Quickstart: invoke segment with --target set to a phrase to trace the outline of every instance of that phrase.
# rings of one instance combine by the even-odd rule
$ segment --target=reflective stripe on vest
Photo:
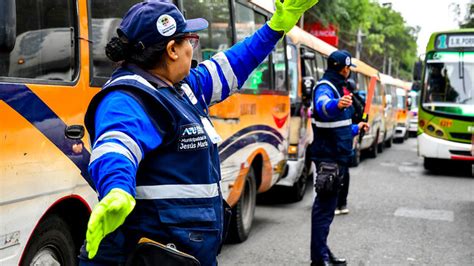
[[[316,90],[317,87],[322,84],[325,84],[331,87],[334,91],[338,97],[338,98],[342,98],[341,97],[337,89],[330,81],[326,80],[322,80],[318,81],[315,87],[312,92],[312,96],[311,107],[310,105],[311,110],[315,110],[314,105],[314,98]],[[326,115],[329,116],[327,113],[326,108],[327,101],[323,106],[323,110]]]
[[[197,184],[199,185],[189,184],[168,185],[136,186],[136,199],[150,200],[159,199],[181,199],[204,198],[211,198],[219,196],[219,188],[217,183],[213,184]]]
[[[125,80],[129,80],[136,81],[152,89],[152,90],[156,90],[156,88],[152,85],[145,79],[142,77],[138,75],[125,75],[127,76],[122,76],[118,78],[111,80],[108,81],[104,86],[104,88],[108,87],[115,83],[119,81]]]
[[[332,122],[326,122],[316,121],[313,117],[312,122],[312,123],[316,125],[316,127],[323,128],[337,128],[352,125],[352,119],[349,119]]]
[[[324,84],[328,85],[333,89],[336,94],[337,94],[338,98],[341,98],[341,96],[337,89],[330,81],[326,80],[323,80],[319,81],[316,85],[316,87],[322,84]]]

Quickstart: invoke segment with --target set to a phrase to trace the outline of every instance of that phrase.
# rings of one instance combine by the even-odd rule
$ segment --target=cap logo
[[[346,65],[346,66],[350,66],[351,64],[351,58],[350,57],[346,57],[346,63],[345,61]]]
[[[162,35],[167,37],[172,35],[176,32],[177,28],[177,24],[175,20],[172,16],[168,15],[164,14],[166,15],[161,15],[157,20],[156,24],[158,32]]]

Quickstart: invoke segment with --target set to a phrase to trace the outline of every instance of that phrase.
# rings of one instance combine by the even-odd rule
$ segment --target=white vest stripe
[[[91,165],[94,161],[98,159],[104,155],[110,153],[115,153],[120,154],[129,159],[132,164],[136,167],[136,163],[134,158],[132,154],[128,149],[121,145],[117,143],[107,142],[93,149],[91,156],[89,165]]]
[[[181,199],[204,198],[211,198],[219,196],[218,187],[218,183],[212,184],[192,184],[166,185],[144,186],[136,186],[136,199],[150,200],[159,199]]]
[[[210,73],[212,80],[213,89],[212,91],[212,95],[211,99],[210,104],[213,104],[218,102],[222,100],[222,83],[219,76],[217,69],[217,67],[215,63],[209,60],[204,61],[200,64],[202,64],[207,68]]]
[[[316,87],[321,84],[325,84],[330,86],[334,91],[338,97],[339,98],[341,98],[341,96],[338,91],[336,87],[330,82],[327,80],[323,80],[319,81],[316,85]]]
[[[347,126],[352,125],[352,119],[348,119],[334,122],[324,122],[316,121],[313,117],[312,122],[312,123],[316,125],[316,127],[323,128],[335,128]]]
[[[238,80],[226,56],[223,52],[218,53],[212,57],[218,64],[221,68],[228,85],[231,94],[238,90]]]
[[[94,145],[94,147],[96,146],[99,141],[105,140],[114,139],[119,141],[127,147],[134,156],[139,164],[142,159],[143,155],[141,150],[139,146],[131,137],[124,133],[119,131],[110,131],[101,135],[97,140]]]
[[[109,80],[105,85],[104,87],[106,87],[110,86],[118,81],[125,80],[130,80],[137,81],[146,86],[154,90],[156,90],[156,88],[150,84],[147,80],[142,77],[138,75],[125,75],[127,76],[122,76],[113,80]]]
[[[331,101],[329,99],[323,103],[322,107],[323,111],[326,116],[326,117],[330,117],[327,111],[326,105]]]

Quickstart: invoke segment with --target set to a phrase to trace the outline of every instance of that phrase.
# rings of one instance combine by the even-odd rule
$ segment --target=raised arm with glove
[[[275,1],[276,10],[272,17],[268,23],[271,29],[278,31],[283,31],[286,35],[296,24],[305,11],[306,11],[320,1],[318,0],[286,0],[281,4],[280,0]]]

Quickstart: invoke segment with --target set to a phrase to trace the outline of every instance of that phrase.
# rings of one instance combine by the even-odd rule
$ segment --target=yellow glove
[[[284,0],[283,5],[279,0],[275,0],[276,10],[272,17],[268,23],[269,27],[275,31],[283,31],[287,33],[294,27],[304,12],[320,1],[318,0]]]
[[[126,217],[131,213],[136,203],[135,199],[128,193],[121,189],[113,188],[94,208],[89,219],[86,237],[86,251],[87,249],[89,259],[92,259],[96,254],[100,243],[105,236],[118,228],[124,222]]]

